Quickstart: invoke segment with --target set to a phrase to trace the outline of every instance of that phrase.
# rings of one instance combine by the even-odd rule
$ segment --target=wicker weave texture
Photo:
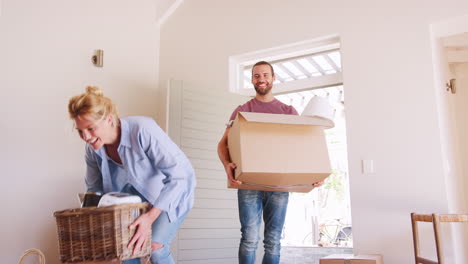
[[[72,209],[54,212],[57,224],[60,260],[64,263],[70,263],[84,261],[124,260],[146,256],[151,253],[151,234],[148,234],[147,242],[141,251],[138,251],[134,256],[132,249],[126,248],[136,229],[129,229],[129,226],[138,216],[144,213],[148,210],[148,203],[139,203],[137,204],[126,204],[103,207],[92,207]]]

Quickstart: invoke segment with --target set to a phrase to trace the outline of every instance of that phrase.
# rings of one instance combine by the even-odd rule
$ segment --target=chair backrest
[[[440,233],[440,223],[445,222],[468,222],[468,214],[421,214],[411,213],[411,217],[413,234],[413,240],[415,256],[415,264],[444,264],[441,244]],[[433,225],[434,234],[435,242],[437,253],[437,261],[427,259],[420,256],[419,240],[418,227],[417,222],[431,222]]]

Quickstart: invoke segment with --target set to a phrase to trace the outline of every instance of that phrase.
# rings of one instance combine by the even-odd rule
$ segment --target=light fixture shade
[[[324,119],[325,119],[330,122],[334,125],[333,119],[334,119],[335,110],[330,104],[327,98],[322,97],[318,96],[315,96],[311,98],[309,102],[304,109],[304,110],[301,115],[304,116],[318,117]]]

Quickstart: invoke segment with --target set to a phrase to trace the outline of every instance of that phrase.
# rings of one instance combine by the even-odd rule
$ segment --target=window
[[[291,90],[293,91],[297,89],[297,84],[291,84],[295,81],[304,80],[299,85],[303,87],[318,87],[317,82],[321,80],[326,82],[321,85],[326,86],[339,84],[342,82],[341,77],[340,57],[338,48],[324,52],[302,55],[302,56],[275,61],[270,62],[274,68],[276,80],[275,83],[275,94],[280,93],[276,90],[281,89],[284,93]],[[244,67],[243,77],[244,75],[244,83],[241,89],[248,90],[252,90],[253,86],[251,83],[251,75],[252,65]],[[327,79],[319,78],[326,75],[329,75]],[[334,81],[329,81],[334,78]]]

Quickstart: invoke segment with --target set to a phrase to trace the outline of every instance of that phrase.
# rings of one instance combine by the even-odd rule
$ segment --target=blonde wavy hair
[[[80,119],[87,115],[91,116],[97,120],[101,120],[105,118],[110,114],[113,120],[113,124],[118,126],[120,124],[118,116],[116,107],[109,98],[104,96],[103,92],[98,87],[92,86],[87,86],[85,93],[73,97],[69,99],[68,109],[69,115],[71,119]]]

